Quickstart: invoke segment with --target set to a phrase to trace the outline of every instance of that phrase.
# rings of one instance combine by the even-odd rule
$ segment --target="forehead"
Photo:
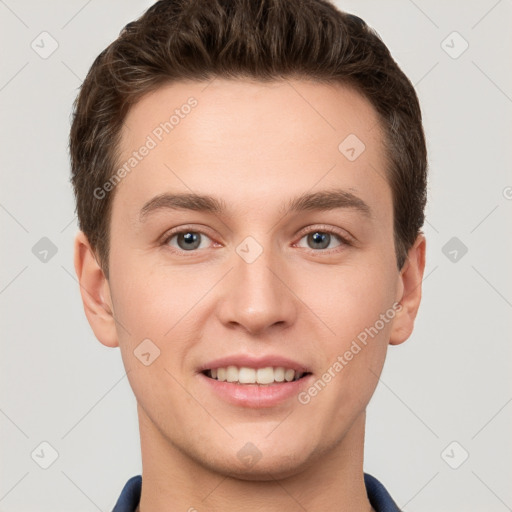
[[[216,78],[210,82],[187,81],[168,84],[146,95],[130,109],[122,129],[118,166],[124,166],[128,172],[117,186],[115,202],[130,208],[137,204],[139,211],[151,197],[166,192],[183,192],[206,193],[225,198],[228,204],[236,203],[240,209],[267,209],[273,201],[279,211],[283,212],[283,203],[296,196],[317,189],[344,189],[354,193],[376,207],[385,209],[391,206],[390,190],[385,177],[385,157],[380,123],[372,105],[353,89],[337,84],[324,84],[302,80],[284,80],[268,82]]]

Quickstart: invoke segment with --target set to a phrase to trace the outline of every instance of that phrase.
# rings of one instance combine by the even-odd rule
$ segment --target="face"
[[[292,474],[318,461],[342,442],[359,422],[378,381],[389,342],[403,342],[412,327],[411,311],[396,304],[404,298],[404,275],[397,270],[393,233],[392,195],[386,177],[382,132],[373,107],[357,93],[345,87],[300,81],[258,82],[216,79],[212,83],[184,82],[166,86],[144,97],[130,110],[123,129],[119,166],[127,166],[115,188],[111,221],[109,281],[105,283],[105,300],[114,320],[108,325],[89,315],[96,336],[107,345],[119,345],[131,386],[138,401],[141,429],[210,470],[249,479],[266,474]],[[195,201],[185,195],[210,196]]]

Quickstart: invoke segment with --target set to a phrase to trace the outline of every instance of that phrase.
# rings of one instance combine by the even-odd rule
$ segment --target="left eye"
[[[340,246],[349,243],[342,236],[332,231],[320,230],[317,229],[308,233],[301,238],[302,241],[305,237],[307,239],[307,243],[312,245],[309,247],[312,249],[318,249],[322,250],[327,248],[331,242],[333,237],[334,237],[341,241]]]

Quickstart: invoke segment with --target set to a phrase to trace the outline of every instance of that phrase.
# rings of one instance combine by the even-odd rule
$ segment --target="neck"
[[[268,474],[268,478],[253,480],[244,480],[223,473],[212,471],[211,467],[193,459],[164,436],[138,406],[142,457],[142,488],[140,504],[135,512],[167,512],[171,510],[198,512],[205,510],[212,512],[233,512],[243,510],[247,512],[290,512],[298,510],[319,510],[337,512],[368,512],[373,511],[366,493],[363,470],[363,459],[365,411],[358,417],[340,441],[314,457],[303,467],[291,475]]]

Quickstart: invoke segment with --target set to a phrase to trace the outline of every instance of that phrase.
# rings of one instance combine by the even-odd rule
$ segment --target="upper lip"
[[[269,367],[283,367],[287,369],[292,369],[298,372],[306,373],[310,372],[307,366],[285,357],[277,355],[268,355],[259,357],[255,357],[245,354],[237,354],[216,359],[208,362],[200,366],[199,372],[203,372],[211,369],[224,368],[230,366],[256,368],[254,369]]]

